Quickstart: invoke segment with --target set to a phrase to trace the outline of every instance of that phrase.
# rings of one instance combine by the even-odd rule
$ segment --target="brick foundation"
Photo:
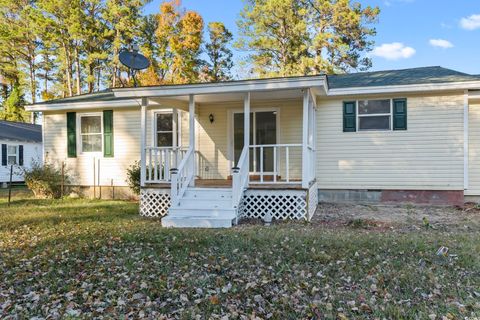
[[[382,190],[380,202],[399,203],[411,203],[420,204],[443,205],[454,205],[463,206],[464,202],[464,190],[454,191],[446,191],[424,190]]]

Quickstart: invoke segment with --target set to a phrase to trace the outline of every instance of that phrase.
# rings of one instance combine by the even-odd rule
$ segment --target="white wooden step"
[[[185,192],[182,198],[183,199],[231,199],[232,197],[232,193],[231,189],[217,188],[188,188]]]
[[[198,216],[178,217],[169,215],[162,218],[161,222],[163,227],[191,228],[229,228],[233,225],[235,217],[230,216],[222,217],[208,217]]]
[[[182,198],[179,203],[175,208],[200,209],[230,209],[232,206],[232,199],[215,199],[193,198]]]
[[[189,208],[175,207],[171,207],[168,211],[168,216],[179,217],[197,216],[208,217],[224,217],[235,216],[236,212],[234,209],[209,209]]]

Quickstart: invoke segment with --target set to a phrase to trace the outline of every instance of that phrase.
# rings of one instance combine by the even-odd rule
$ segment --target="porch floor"
[[[195,179],[195,187],[204,188],[230,188],[232,185],[232,179]],[[249,183],[249,189],[288,189],[299,190],[303,189],[300,181],[296,184],[283,183],[280,181],[276,183],[265,183],[261,184]],[[170,183],[158,183],[156,184],[146,184],[146,188],[170,188]]]

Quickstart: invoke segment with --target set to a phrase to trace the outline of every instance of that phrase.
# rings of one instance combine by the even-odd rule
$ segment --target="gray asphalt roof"
[[[16,140],[21,141],[38,142],[42,142],[42,126],[28,123],[16,122],[0,120],[0,139]]]
[[[329,88],[331,89],[360,87],[385,86],[419,84],[446,83],[453,82],[480,81],[480,75],[472,75],[436,66],[432,67],[425,67],[397,70],[353,73],[347,74],[331,75],[327,76]]]
[[[96,101],[106,101],[123,100],[129,98],[121,98],[115,97],[113,92],[110,88],[105,90],[99,91],[94,93],[84,94],[73,96],[71,97],[55,99],[36,103],[37,104],[48,104],[67,103],[81,102]]]
[[[394,70],[367,72],[362,72],[345,74],[327,75],[328,84],[330,89],[360,87],[383,86],[418,84],[445,83],[453,82],[480,81],[480,75],[472,75],[437,66]],[[130,99],[115,97],[112,89],[107,89],[102,91],[65,98],[35,103],[38,104],[51,104],[81,102],[98,101],[112,101]],[[224,82],[240,82],[249,80],[234,80]],[[167,86],[182,86],[180,85],[164,85]],[[218,82],[219,86],[223,82]],[[267,81],[269,79],[261,79]]]

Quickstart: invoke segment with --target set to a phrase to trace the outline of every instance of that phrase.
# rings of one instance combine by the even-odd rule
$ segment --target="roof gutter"
[[[80,109],[85,110],[89,109],[110,108],[135,107],[140,107],[141,103],[141,99],[123,99],[125,100],[103,101],[99,101],[71,102],[65,101],[57,103],[50,103],[40,104],[26,105],[24,110],[33,112],[50,111],[69,110]]]
[[[357,87],[347,88],[329,89],[327,93],[328,96],[337,96],[356,95],[377,94],[400,93],[410,93],[421,92],[442,91],[463,90],[476,89],[480,89],[480,81],[469,81],[465,82],[440,83],[430,84],[423,84],[403,85],[387,86]]]

